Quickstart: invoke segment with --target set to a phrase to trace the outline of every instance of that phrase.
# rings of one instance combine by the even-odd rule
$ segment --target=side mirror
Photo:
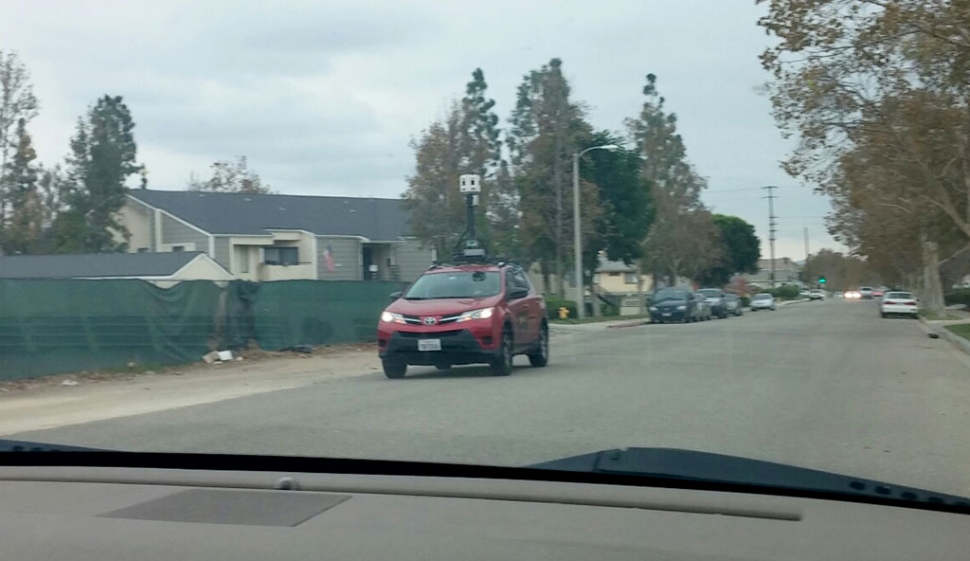
[[[529,292],[528,289],[522,288],[516,288],[511,290],[508,294],[508,300],[514,300],[523,298],[527,296]]]
[[[402,297],[403,291],[397,291],[395,292],[394,292],[389,295],[389,300],[392,302]]]

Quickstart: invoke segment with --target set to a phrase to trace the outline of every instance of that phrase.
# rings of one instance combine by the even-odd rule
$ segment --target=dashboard
[[[13,560],[76,561],[191,559],[263,560],[352,559],[383,560],[528,559],[585,560],[842,559],[963,559],[970,550],[970,515],[840,501],[685,489],[640,487],[564,482],[416,476],[302,473],[255,471],[18,465],[0,467],[0,557]]]

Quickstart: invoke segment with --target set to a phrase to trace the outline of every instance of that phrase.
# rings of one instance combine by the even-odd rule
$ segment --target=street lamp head
[[[603,145],[596,148],[601,149],[602,149],[610,151],[615,151],[620,149],[620,146],[615,144],[610,144],[606,145]]]

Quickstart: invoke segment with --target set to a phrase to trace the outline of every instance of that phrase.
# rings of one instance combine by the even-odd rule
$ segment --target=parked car
[[[855,290],[846,290],[843,297],[847,300],[854,300],[861,299],[861,295],[859,291]]]
[[[752,312],[760,310],[767,310],[776,311],[776,305],[774,297],[769,293],[759,293],[754,295],[751,300],[750,307]]]
[[[393,301],[381,314],[378,326],[378,348],[385,375],[389,378],[400,378],[405,375],[408,365],[433,365],[442,370],[458,364],[488,363],[493,374],[503,376],[511,373],[514,355],[525,354],[534,367],[546,366],[549,355],[549,333],[544,299],[531,284],[522,268],[513,264],[499,263],[432,267],[407,288],[406,292],[392,295]]]
[[[918,319],[918,301],[912,293],[901,291],[891,291],[887,292],[880,303],[880,313],[881,317],[886,318],[893,315],[903,315]]]
[[[726,302],[723,298],[727,295],[722,289],[716,288],[705,288],[698,290],[698,293],[703,295],[710,307],[712,316],[724,319],[729,315]]]
[[[695,294],[688,288],[661,288],[652,294],[650,298],[650,305],[648,310],[650,314],[652,323],[687,322],[699,321],[701,317],[701,308],[700,303]]]
[[[737,295],[733,294],[727,294],[724,296],[728,312],[729,313],[735,316],[739,316],[743,315],[743,308],[741,300]]]
[[[713,314],[709,300],[702,293],[695,293],[698,302],[699,316],[699,321],[707,321],[712,320]]]
[[[810,294],[810,290],[806,289],[801,289],[798,295],[802,298],[809,298]]]
[[[818,289],[812,289],[809,294],[809,299],[813,301],[816,300],[826,300],[826,295],[824,290]]]
[[[859,288],[860,297],[863,299],[872,299],[874,291],[872,287],[867,286],[863,286]]]

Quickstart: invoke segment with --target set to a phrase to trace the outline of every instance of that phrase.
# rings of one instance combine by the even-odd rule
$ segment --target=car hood
[[[683,300],[663,300],[665,301],[657,302],[650,305],[657,307],[674,307],[687,304],[687,301]]]
[[[498,305],[501,300],[501,295],[479,298],[411,300],[399,299],[389,305],[385,310],[390,312],[408,315],[423,316],[446,316]]]

